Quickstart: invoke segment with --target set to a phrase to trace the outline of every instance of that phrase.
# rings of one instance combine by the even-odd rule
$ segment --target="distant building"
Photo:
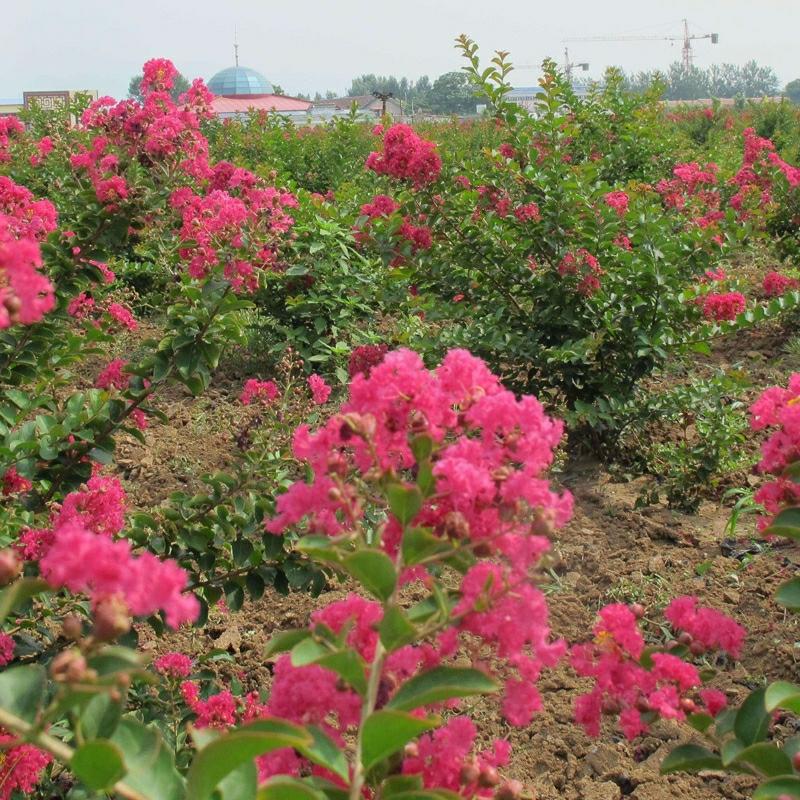
[[[312,106],[311,101],[274,93],[274,87],[264,76],[255,70],[237,65],[215,73],[208,83],[208,88],[215,97],[212,102],[212,111],[221,118],[238,118],[247,116],[251,111],[261,111],[305,119]]]
[[[52,111],[62,108],[79,95],[87,96],[92,100],[96,100],[98,96],[98,90],[51,90],[47,91],[25,91],[21,100],[13,99],[0,99],[0,116],[17,115],[22,111],[37,108],[47,111]]]
[[[373,95],[361,95],[357,96],[347,96],[321,101],[315,104],[315,108],[331,107],[337,111],[347,113],[355,106],[359,116],[373,117],[377,118],[381,116],[383,108],[383,101]],[[403,110],[401,102],[397,98],[391,97],[386,99],[386,112],[394,117],[402,116]]]
[[[0,116],[15,116],[24,108],[22,99],[10,99],[0,98]]]
[[[504,97],[507,101],[515,104],[533,113],[536,109],[536,100],[542,93],[542,89],[538,85],[531,87],[518,87],[514,88]]]

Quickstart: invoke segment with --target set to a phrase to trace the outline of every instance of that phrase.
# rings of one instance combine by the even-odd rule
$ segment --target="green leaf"
[[[307,639],[311,636],[311,632],[307,629],[302,628],[283,631],[272,637],[265,650],[265,656],[270,657],[279,653],[290,651],[299,643]]]
[[[702,733],[709,729],[714,724],[714,718],[707,714],[703,713],[696,713],[688,715],[687,719],[688,723],[696,730]]]
[[[385,609],[379,628],[380,639],[387,651],[391,652],[413,641],[417,636],[417,629],[408,619],[405,613],[398,606],[388,605]]]
[[[780,585],[776,594],[776,602],[780,605],[785,607],[791,611],[797,612],[800,611],[800,578],[794,578],[785,582]]]
[[[349,781],[349,771],[347,759],[337,744],[320,728],[316,726],[306,726],[306,732],[312,737],[313,743],[298,750],[310,760],[337,775],[345,781]]]
[[[363,696],[367,690],[366,665],[363,660],[355,651],[347,649],[335,652],[317,659],[314,663],[331,670],[337,674],[359,694]]]
[[[777,800],[782,794],[792,798],[800,798],[800,778],[792,776],[785,776],[783,777],[771,778],[758,786],[753,793],[753,800]]]
[[[13,667],[0,672],[0,707],[23,720],[29,723],[33,723],[45,697],[47,680],[46,669],[41,665],[36,664]]]
[[[110,740],[122,753],[127,772],[123,783],[139,792],[150,800],[184,800],[184,781],[175,768],[173,753],[165,744],[159,732],[131,718],[123,718]]]
[[[734,724],[734,732],[738,738],[746,747],[764,739],[769,725],[770,717],[765,705],[765,694],[766,690],[762,688],[751,693],[746,699],[737,713]]]
[[[785,536],[796,540],[800,538],[800,507],[793,507],[785,509],[777,514],[770,526],[763,531],[763,535]]]
[[[434,728],[439,724],[437,720],[418,718],[406,713],[397,711],[381,710],[370,715],[364,723],[362,731],[362,761],[364,768],[368,770],[405,746],[408,742],[421,734]]]
[[[95,791],[103,790],[111,787],[125,775],[126,771],[123,761],[123,756],[119,748],[109,741],[104,739],[93,739],[87,741],[78,748],[70,760],[69,768],[81,782],[88,788]]]
[[[773,743],[760,742],[743,749],[729,763],[733,765],[743,763],[753,767],[760,773],[770,777],[792,773],[792,763],[788,756]]]
[[[34,596],[50,588],[46,581],[36,578],[22,578],[15,581],[6,588],[0,594],[0,623],[4,622],[7,616],[17,607]]]
[[[784,681],[779,681],[769,685],[766,690],[764,701],[765,707],[768,712],[771,712],[778,708],[782,708],[796,714],[800,712],[800,686]]]
[[[256,800],[325,800],[325,794],[300,780],[286,776],[276,776],[268,781],[259,791]]]
[[[342,563],[345,569],[364,586],[364,588],[384,603],[393,594],[396,584],[397,576],[392,560],[382,551],[365,549],[357,551],[346,557]]]
[[[408,566],[412,566],[435,555],[448,552],[453,549],[447,540],[436,537],[426,528],[415,527],[405,530],[402,541],[402,548],[403,562]]]
[[[222,780],[241,765],[261,755],[286,747],[297,749],[312,743],[310,735],[300,727],[277,719],[263,719],[231,731],[225,735],[209,743],[197,753],[188,773],[186,795],[194,800],[208,800]]]
[[[683,771],[688,772],[696,772],[706,769],[722,769],[722,762],[719,756],[701,746],[689,744],[680,746],[669,753],[662,763],[660,770],[661,774]]]
[[[422,777],[418,774],[414,775],[393,775],[386,778],[381,785],[381,797],[386,798],[393,797],[398,793],[416,790],[421,790],[423,787]]]
[[[241,765],[226,776],[219,784],[216,791],[221,796],[221,800],[251,800],[257,791],[258,783],[258,771],[254,761],[249,761]]]
[[[418,487],[414,486],[408,486],[398,483],[392,483],[387,488],[387,496],[391,512],[403,526],[407,525],[418,513],[422,505],[422,495]]]
[[[112,735],[122,716],[122,703],[112,700],[109,694],[103,693],[92,696],[80,714],[80,723],[83,734],[87,739],[107,738]]]
[[[387,709],[412,710],[421,706],[445,701],[454,698],[490,693],[498,691],[499,685],[479,670],[470,668],[448,667],[437,667],[411,679],[401,686],[397,692],[387,705]]]

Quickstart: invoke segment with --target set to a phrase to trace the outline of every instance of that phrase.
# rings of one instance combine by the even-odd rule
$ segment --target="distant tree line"
[[[725,98],[773,96],[780,93],[778,76],[772,68],[760,65],[756,61],[752,60],[743,65],[725,63],[712,65],[706,69],[694,66],[686,71],[680,62],[673,63],[666,72],[654,71],[646,71],[625,75],[627,85],[632,91],[643,92],[655,82],[660,81],[665,87],[664,98],[668,100],[689,100],[709,98]]]
[[[402,77],[378,75],[367,73],[354,77],[344,96],[359,96],[370,95],[374,92],[390,93],[400,102],[407,113],[421,111],[437,114],[463,114],[474,113],[476,105],[479,101],[465,73],[458,71],[441,74],[432,83],[429,76],[425,75],[416,80]],[[312,99],[316,101],[329,100],[342,95],[330,90],[324,93],[317,92]]]

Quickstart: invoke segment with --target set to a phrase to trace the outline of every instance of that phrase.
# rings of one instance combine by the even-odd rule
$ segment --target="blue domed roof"
[[[273,86],[264,76],[252,69],[238,66],[234,66],[223,70],[214,75],[208,83],[208,88],[214,95],[233,96],[240,95],[244,96],[249,95],[273,94]]]

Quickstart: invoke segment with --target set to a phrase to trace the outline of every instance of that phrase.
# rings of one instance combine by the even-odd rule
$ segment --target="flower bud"
[[[131,624],[128,607],[122,599],[117,596],[108,596],[97,602],[94,608],[94,625],[93,634],[98,641],[113,641],[126,633],[130,630]]]
[[[7,548],[0,551],[0,586],[6,586],[20,576],[22,570],[22,563],[16,553],[12,550]]]
[[[500,777],[497,769],[492,766],[486,765],[481,768],[478,780],[478,785],[485,788],[490,788],[496,786],[500,781]]]
[[[479,778],[481,770],[476,760],[472,759],[471,761],[465,763],[462,767],[460,773],[460,780],[461,784],[467,786],[476,784]]]
[[[630,606],[631,611],[637,619],[642,619],[645,614],[645,609],[643,605],[639,603],[635,603]]]
[[[681,710],[688,714],[693,714],[696,710],[696,705],[694,701],[689,698],[682,698],[680,702],[680,706]]]
[[[796,771],[800,771],[800,752],[798,752],[793,756],[792,761],[793,766]]]
[[[443,531],[445,536],[451,539],[459,540],[468,539],[470,532],[470,525],[466,518],[461,512],[455,511],[450,511],[445,515],[443,523]]]
[[[82,620],[77,614],[69,614],[62,620],[62,633],[65,638],[71,641],[78,641],[81,637],[83,633],[83,625]]]
[[[524,788],[521,782],[516,780],[507,780],[498,788],[494,795],[497,800],[520,800]]]
[[[416,742],[410,742],[405,745],[404,750],[404,757],[409,758],[417,758],[419,755],[419,750],[418,746]]]
[[[698,641],[693,641],[689,648],[692,655],[697,656],[703,655],[706,651],[706,647],[702,643]]]
[[[78,650],[73,648],[60,653],[51,661],[50,672],[53,680],[63,683],[73,683],[90,681],[96,677],[95,671],[88,668],[85,658]]]
[[[687,632],[681,632],[677,639],[678,643],[685,646],[690,646],[693,641],[693,637]]]

